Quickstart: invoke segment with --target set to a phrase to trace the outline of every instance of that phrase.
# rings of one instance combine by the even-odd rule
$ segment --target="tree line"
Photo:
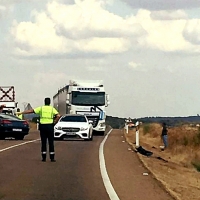
[[[134,123],[137,121],[144,123],[161,123],[165,122],[168,126],[180,126],[183,124],[192,124],[197,125],[195,124],[200,124],[200,116],[198,115],[196,116],[178,117],[158,117],[160,116],[155,117],[151,117],[135,118],[131,118],[132,122]],[[111,127],[115,129],[119,129],[123,127],[124,127],[125,122],[126,118],[115,117],[111,116],[106,116],[106,125],[110,125]]]

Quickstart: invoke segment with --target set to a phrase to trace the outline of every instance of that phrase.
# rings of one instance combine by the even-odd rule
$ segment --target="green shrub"
[[[148,133],[150,133],[151,127],[151,125],[149,124],[144,124],[143,127],[143,133],[144,135]]]

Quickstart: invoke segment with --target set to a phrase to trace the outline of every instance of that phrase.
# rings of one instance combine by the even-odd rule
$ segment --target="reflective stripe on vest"
[[[40,123],[43,124],[49,124],[53,123],[53,116],[54,118],[53,113],[53,107],[51,106],[42,106],[40,112]]]

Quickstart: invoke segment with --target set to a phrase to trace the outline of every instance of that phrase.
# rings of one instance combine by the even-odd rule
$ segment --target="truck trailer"
[[[81,114],[85,115],[88,119],[92,121],[93,129],[94,131],[98,132],[99,135],[104,135],[106,127],[105,121],[106,117],[106,108],[109,104],[109,96],[110,95],[106,94],[102,80],[92,80],[88,81],[78,80],[70,80],[68,85],[65,86],[59,89],[58,89],[57,93],[53,96],[53,102],[54,106],[58,111],[61,115],[70,114]]]

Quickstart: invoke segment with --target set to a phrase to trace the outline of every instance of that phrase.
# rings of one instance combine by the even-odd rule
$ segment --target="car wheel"
[[[93,134],[92,134],[90,139],[88,140],[92,141],[93,139]]]
[[[88,138],[83,140],[88,141],[92,141],[93,139],[93,134]]]
[[[104,136],[105,135],[105,131],[100,131],[99,134],[100,136]]]
[[[90,138],[87,140],[92,141],[93,139],[93,130],[90,130]]]
[[[5,138],[5,136],[1,135],[0,138],[0,140],[4,140]]]
[[[15,137],[16,140],[23,140],[24,139],[24,135],[19,136]]]

